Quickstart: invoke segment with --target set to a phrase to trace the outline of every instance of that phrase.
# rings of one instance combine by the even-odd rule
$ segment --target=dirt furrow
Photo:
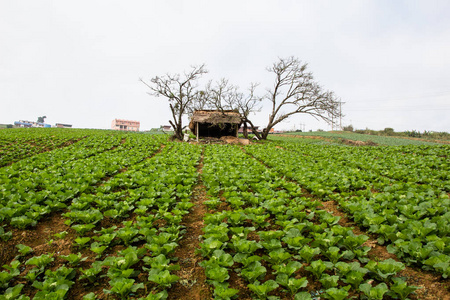
[[[410,295],[410,299],[435,300],[450,300],[450,284],[449,279],[442,279],[439,273],[425,271],[418,268],[406,266],[404,270],[399,273],[400,276],[405,277],[409,285],[422,287],[415,291],[416,295]],[[386,246],[378,244],[376,236],[366,232],[352,221],[350,216],[341,210],[337,202],[333,201],[325,201],[312,195],[305,190],[299,183],[294,180],[286,178],[286,179],[294,183],[300,187],[305,196],[313,200],[317,200],[321,202],[324,209],[325,210],[334,216],[338,216],[341,218],[338,224],[342,226],[351,227],[353,232],[357,235],[364,234],[370,237],[364,244],[364,246],[368,246],[372,248],[369,253],[369,257],[374,260],[382,260],[390,258],[400,261],[395,255],[388,252]],[[271,167],[247,152],[241,147],[244,153],[245,153],[268,168],[272,168]]]
[[[181,267],[179,271],[174,272],[180,279],[169,291],[168,299],[190,299],[195,300],[212,299],[211,292],[207,283],[204,269],[198,265],[202,260],[201,255],[196,253],[200,243],[200,237],[203,233],[202,229],[204,226],[203,217],[207,211],[206,207],[203,203],[206,199],[206,189],[203,184],[201,175],[203,164],[203,153],[201,159],[197,168],[199,175],[198,183],[194,188],[191,200],[194,205],[189,214],[186,215],[182,223],[186,228],[186,232],[177,249],[174,253],[174,257],[179,259],[178,263]]]

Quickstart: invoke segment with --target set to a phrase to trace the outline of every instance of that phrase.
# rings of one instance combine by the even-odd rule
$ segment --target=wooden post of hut
[[[197,124],[199,124],[197,121],[196,126],[196,137],[197,143],[199,140],[199,125]]]

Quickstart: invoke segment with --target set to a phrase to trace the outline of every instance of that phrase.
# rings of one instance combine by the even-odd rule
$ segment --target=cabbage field
[[[317,143],[310,139],[287,138],[255,143],[246,146],[208,143],[186,143],[171,141],[168,136],[100,130],[23,128],[0,130],[0,299],[450,299],[450,145],[358,146]]]

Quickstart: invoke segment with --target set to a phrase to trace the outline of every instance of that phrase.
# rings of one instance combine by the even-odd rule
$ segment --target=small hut
[[[193,113],[189,126],[190,130],[197,136],[197,140],[200,137],[214,137],[219,138],[225,136],[238,136],[238,129],[241,123],[241,117],[238,111],[232,110],[198,110]]]

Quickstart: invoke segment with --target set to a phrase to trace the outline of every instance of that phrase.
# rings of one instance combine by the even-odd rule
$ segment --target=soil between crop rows
[[[201,255],[196,253],[201,241],[200,237],[203,233],[202,229],[204,225],[203,217],[209,212],[203,202],[207,199],[206,188],[202,183],[203,153],[202,158],[197,166],[198,180],[193,189],[191,201],[194,205],[188,214],[184,216],[181,225],[186,226],[186,231],[177,248],[172,256],[179,258],[176,263],[180,265],[181,269],[172,273],[178,276],[180,280],[168,289],[168,299],[213,299],[211,286],[206,282],[205,270],[198,264],[203,260]],[[10,263],[17,254],[16,244],[24,244],[31,247],[35,251],[24,258],[49,253],[55,253],[55,261],[49,265],[49,269],[54,270],[63,265],[64,261],[56,256],[79,252],[72,245],[77,236],[71,228],[64,223],[66,219],[62,215],[65,210],[49,214],[39,222],[36,227],[30,230],[20,230],[12,228],[13,236],[11,240],[1,243],[0,256],[1,265]],[[409,284],[421,287],[415,294],[408,297],[412,299],[450,299],[449,288],[450,284],[448,279],[444,279],[438,274],[407,266],[399,275],[406,277]],[[366,232],[355,224],[340,208],[335,201],[322,201],[309,194],[305,190],[305,196],[313,201],[320,201],[326,211],[341,218],[338,225],[353,228],[353,233],[369,235],[370,239],[363,244],[372,248],[369,253],[369,257],[375,260],[392,258],[398,260],[395,255],[389,253],[384,246],[378,244],[375,236]],[[79,299],[87,292],[93,292],[101,299],[114,299],[114,297],[103,294],[103,288],[108,286],[108,279],[104,277],[91,285],[77,281],[69,291],[67,299]],[[230,275],[230,287],[239,290],[239,299],[251,299],[251,295],[244,280],[231,270]],[[85,248],[80,251],[87,259],[78,266],[84,269],[88,268],[94,260],[91,252]],[[26,285],[21,293],[32,297],[36,292],[24,279],[16,278],[14,284],[22,283]],[[122,226],[120,222],[111,222],[105,218],[98,227]],[[54,234],[67,230],[67,236],[62,239],[55,238]],[[107,250],[113,253],[123,249],[122,244]],[[224,200],[218,210],[231,210]],[[24,276],[31,267],[22,265],[21,276]],[[307,289],[310,290],[320,286],[312,281]],[[146,282],[146,277],[142,273],[136,282]],[[131,213],[127,220],[134,220],[137,216]],[[268,273],[264,279],[275,279],[273,275]],[[148,292],[147,288],[139,292],[139,297]],[[250,239],[256,240],[260,237],[250,235]],[[126,167],[118,172],[126,172]],[[110,180],[110,176],[104,180]]]

